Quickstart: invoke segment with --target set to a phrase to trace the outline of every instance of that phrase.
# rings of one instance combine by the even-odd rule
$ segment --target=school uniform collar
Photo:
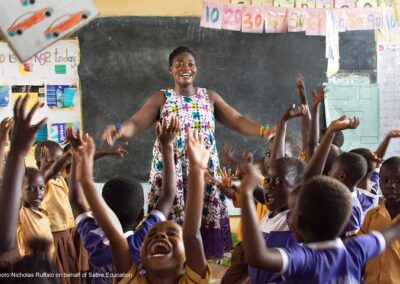
[[[310,248],[315,250],[330,249],[344,248],[344,245],[341,239],[340,238],[336,238],[335,240],[326,241],[309,243],[304,245]]]
[[[355,190],[351,192],[351,196],[353,197],[357,197],[357,189],[355,189]]]
[[[287,215],[289,212],[289,211],[288,207],[284,207],[284,209],[278,213],[273,217],[270,217],[270,216],[272,212],[269,212],[267,215],[267,219],[274,219],[278,217],[283,215]]]
[[[393,220],[390,215],[390,214],[387,209],[385,203],[378,205],[378,214],[380,215],[392,223],[394,223],[400,220],[400,214],[398,214]]]

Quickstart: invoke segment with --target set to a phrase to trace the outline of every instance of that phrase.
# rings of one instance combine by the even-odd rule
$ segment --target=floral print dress
[[[160,112],[160,122],[165,118],[169,121],[172,115],[178,117],[180,124],[180,129],[174,142],[174,151],[175,167],[177,178],[177,187],[175,200],[168,219],[182,225],[184,221],[185,211],[191,208],[185,208],[186,190],[188,170],[188,158],[186,154],[186,135],[185,128],[190,127],[192,131],[197,130],[206,145],[211,146],[211,156],[208,166],[209,174],[216,179],[220,180],[220,167],[214,134],[215,130],[215,125],[214,108],[210,101],[206,89],[202,88],[197,88],[196,94],[190,97],[181,96],[172,89],[162,90],[166,100]],[[227,205],[225,201],[226,197],[220,193],[217,187],[206,183],[204,191],[204,202],[201,231],[205,253],[207,258],[221,259],[225,251],[229,251],[232,247],[232,243]],[[151,164],[150,183],[151,189],[149,195],[149,213],[153,208],[155,203],[158,199],[160,195],[162,184],[162,174],[163,166],[162,155],[159,142],[156,140],[153,150],[153,159]]]

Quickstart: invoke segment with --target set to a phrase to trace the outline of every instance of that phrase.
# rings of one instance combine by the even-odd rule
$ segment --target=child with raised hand
[[[117,217],[121,225],[129,245],[132,260],[136,265],[140,265],[140,249],[146,234],[155,223],[165,221],[173,202],[175,194],[175,176],[172,144],[179,129],[179,121],[173,117],[169,125],[164,121],[162,126],[157,124],[157,135],[164,155],[162,192],[157,202],[154,210],[142,222],[144,201],[143,190],[139,182],[126,179],[116,178],[107,181],[103,188],[102,194],[105,201]],[[71,166],[70,187],[70,201],[74,214],[76,218],[77,230],[80,235],[89,254],[89,260],[92,266],[94,276],[92,280],[95,283],[111,283],[113,279],[105,274],[114,272],[111,252],[109,244],[102,230],[93,216],[83,202],[83,194],[81,186],[76,180],[77,170],[74,159]],[[83,142],[79,134],[75,135],[71,128],[67,132],[67,139],[75,153]]]
[[[391,139],[400,137],[400,130],[396,129],[388,132],[384,139],[380,144],[375,152],[378,157],[382,159],[384,158],[387,148],[388,147],[391,140]]]
[[[258,174],[254,168],[250,168],[244,177],[241,184],[242,204],[243,234],[249,263],[261,269],[281,274],[286,283],[307,284],[332,283],[360,283],[362,270],[367,260],[379,254],[400,237],[400,223],[396,223],[382,231],[348,239],[345,244],[338,238],[344,227],[351,212],[351,197],[347,188],[341,183],[331,178],[322,176],[314,177],[303,184],[296,196],[290,216],[290,226],[296,238],[304,241],[304,245],[298,245],[282,248],[269,248],[265,246],[262,236],[258,229],[254,206],[252,200],[252,191],[257,184]]]
[[[308,132],[310,127],[311,115],[309,110],[307,97],[305,88],[304,77],[300,74],[295,75],[296,94],[300,99],[300,104],[305,106],[306,112],[306,114],[301,117],[301,122],[302,144],[302,152],[304,153],[306,152],[306,148],[308,136]]]
[[[13,118],[6,117],[1,121],[0,126],[0,184],[1,184],[3,177],[3,168],[6,155],[6,144],[8,143],[14,122]]]
[[[16,100],[14,108],[14,126],[11,138],[11,145],[7,161],[5,166],[4,177],[0,192],[0,216],[2,216],[2,220],[0,223],[0,264],[5,263],[4,256],[14,249],[16,242],[16,232],[18,216],[18,212],[20,204],[21,190],[23,182],[24,168],[24,160],[26,156],[33,144],[36,133],[41,126],[46,122],[45,118],[35,125],[31,125],[31,121],[33,116],[39,107],[39,103],[35,104],[26,116],[25,111],[29,96],[29,94],[23,98],[20,97]]]
[[[200,234],[201,216],[204,185],[204,176],[211,152],[205,148],[198,137],[187,129],[187,152],[189,160],[189,167],[187,201],[187,206],[192,210],[188,210],[183,228],[183,242],[181,228],[173,222],[162,222],[153,226],[147,234],[141,250],[141,256],[142,266],[146,273],[138,274],[138,268],[132,261],[128,242],[123,234],[122,228],[115,215],[98,193],[93,182],[93,158],[95,147],[92,137],[88,137],[86,142],[78,148],[78,152],[74,156],[78,164],[78,180],[82,185],[94,215],[110,242],[117,279],[121,283],[208,283],[210,272],[205,258]]]
[[[392,224],[398,223],[400,219],[400,157],[391,157],[384,162],[380,169],[380,185],[385,201],[377,207],[369,210],[366,215],[360,231],[361,234],[369,233],[372,231],[381,229]],[[370,260],[365,267],[363,283],[370,284],[374,283],[375,284],[393,284],[398,283],[400,276],[400,241],[398,240],[388,247],[383,254]]]
[[[344,153],[335,159],[328,175],[340,181],[346,185],[351,193],[352,199],[352,212],[347,224],[343,232],[342,237],[349,237],[356,234],[361,226],[363,217],[363,211],[360,203],[357,197],[356,187],[365,175],[367,171],[367,163],[363,157],[354,153]],[[330,124],[319,146],[309,162],[305,172],[305,180],[313,176],[322,174],[332,141],[335,137],[335,133],[340,130],[351,129],[357,128],[359,124],[359,118],[355,117],[352,119],[346,120],[347,117],[344,115]]]

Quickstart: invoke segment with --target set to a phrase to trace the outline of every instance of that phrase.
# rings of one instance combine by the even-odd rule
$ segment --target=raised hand
[[[74,161],[76,164],[77,169],[76,174],[77,174],[76,178],[78,182],[82,183],[89,182],[93,182],[93,165],[95,150],[95,144],[93,138],[88,135],[87,134],[84,138],[82,145],[78,147],[74,154]]]
[[[359,117],[355,116],[353,119],[349,118],[348,120],[346,115],[342,115],[341,117],[336,120],[332,121],[330,125],[329,124],[329,129],[333,131],[345,130],[348,129],[356,129],[358,126],[360,122],[360,121]]]
[[[3,119],[0,124],[0,143],[4,143],[4,144],[8,142],[10,136],[14,123],[14,119],[9,117],[7,117]]]
[[[128,143],[127,141],[120,143],[106,150],[107,155],[112,156],[118,156],[123,158],[127,157],[129,153],[127,149]]]
[[[324,101],[325,97],[325,91],[326,91],[321,85],[318,89],[312,92],[312,107],[314,108],[318,107],[319,104]]]
[[[74,151],[78,149],[77,148],[83,144],[83,140],[80,134],[80,129],[78,129],[75,135],[73,129],[70,125],[66,130],[66,140],[71,146]]]
[[[242,174],[241,183],[240,187],[243,192],[253,193],[253,192],[258,186],[261,178],[261,174],[259,168],[256,166],[249,163],[243,168]]]
[[[231,167],[235,167],[237,165],[237,161],[235,160],[234,153],[234,148],[230,145],[229,144],[225,144],[221,153],[221,156],[224,161]]]
[[[207,149],[202,143],[203,142],[197,131],[191,132],[189,128],[186,129],[187,135],[187,151],[189,162],[189,166],[193,168],[193,167],[201,169],[207,169],[210,156],[210,153],[211,149]]]
[[[305,96],[305,89],[304,78],[301,74],[297,74],[295,77],[296,93],[296,95],[300,97],[300,98],[304,98]]]
[[[156,130],[157,137],[160,142],[163,146],[170,145],[175,139],[180,129],[179,121],[177,117],[173,116],[172,116],[168,125],[167,121],[164,117],[162,124],[162,126],[160,122],[157,123]]]
[[[302,116],[306,115],[307,111],[307,106],[305,105],[295,106],[297,105],[293,104],[286,110],[282,113],[281,118],[283,121],[287,121],[296,117]]]
[[[108,124],[102,135],[102,139],[108,141],[106,142],[110,145],[113,145],[115,139],[121,138],[122,137],[121,133],[117,130],[116,126],[112,124],[109,125]]]
[[[233,175],[231,169],[228,169],[228,170],[224,167],[221,171],[221,187],[228,188],[232,188],[233,186]]]
[[[392,130],[388,132],[387,136],[390,138],[396,138],[400,137],[400,130]]]
[[[36,112],[38,108],[44,106],[36,103],[26,116],[25,114],[26,106],[29,98],[29,94],[24,97],[18,97],[15,103],[13,111],[14,113],[14,125],[11,138],[11,143],[10,152],[13,151],[26,155],[29,151],[32,146],[37,132],[44,123],[45,125],[47,118],[42,119],[40,122],[34,125],[31,125],[31,121],[33,116]]]

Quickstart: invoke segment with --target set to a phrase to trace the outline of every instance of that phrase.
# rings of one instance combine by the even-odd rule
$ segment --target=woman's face
[[[195,59],[191,54],[187,52],[183,52],[175,56],[172,62],[172,64],[169,68],[170,73],[174,79],[176,85],[183,86],[187,86],[192,85],[195,78],[197,74],[197,69]]]

